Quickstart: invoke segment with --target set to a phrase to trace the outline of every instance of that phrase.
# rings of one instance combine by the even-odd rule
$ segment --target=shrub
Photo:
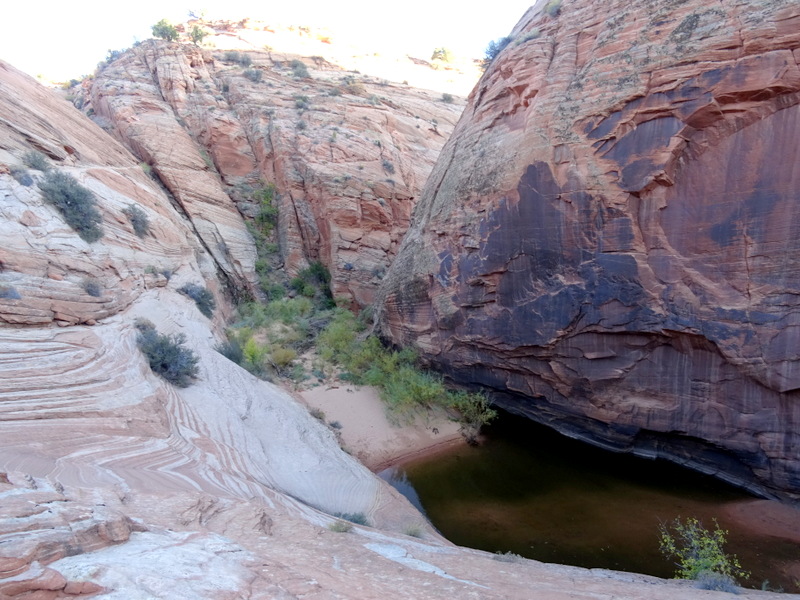
[[[296,124],[296,128],[301,131],[303,131],[307,128],[307,124],[304,120],[299,120]]]
[[[562,0],[550,0],[544,8],[544,12],[550,16],[553,17],[557,16],[560,12]]]
[[[12,177],[20,184],[26,187],[30,187],[34,183],[34,179],[26,168],[18,167],[12,167],[10,170]]]
[[[309,72],[306,65],[301,61],[296,59],[291,61],[290,66],[292,70],[294,77],[299,78],[309,78],[310,76]]]
[[[163,39],[167,41],[173,42],[178,40],[179,34],[176,28],[165,19],[162,19],[151,27],[152,35],[155,37]]]
[[[485,51],[485,56],[483,62],[483,68],[485,69],[496,57],[511,41],[511,37],[504,37],[497,40],[490,41]]]
[[[245,363],[244,366],[251,372],[258,375],[264,373],[264,359],[266,355],[267,349],[261,345],[252,337],[248,337],[243,348],[243,354]]]
[[[45,200],[56,207],[61,213],[65,220],[78,234],[81,238],[90,243],[99,240],[103,234],[101,226],[102,217],[96,207],[96,199],[92,192],[78,183],[71,175],[55,171],[49,171],[38,185],[44,196]]]
[[[407,526],[404,530],[404,534],[410,536],[410,537],[421,538],[423,537],[424,530],[422,526],[415,524]]]
[[[735,583],[737,577],[747,578],[750,574],[743,570],[736,556],[724,553],[727,531],[721,529],[716,521],[714,531],[707,531],[697,518],[687,518],[684,523],[679,517],[669,525],[661,523],[660,528],[660,550],[668,558],[676,559],[677,570],[675,575],[679,578],[698,580],[702,579],[706,586],[716,582],[722,586],[722,582]]]
[[[255,83],[261,82],[263,75],[262,70],[254,69],[248,69],[243,72],[244,77]]]
[[[297,357],[297,352],[290,348],[278,347],[272,351],[270,357],[272,362],[277,368],[282,369],[286,367],[294,361]]]
[[[232,338],[215,346],[215,350],[221,354],[226,358],[239,365],[244,361],[244,354],[242,346],[237,338]]]
[[[295,107],[299,110],[307,110],[309,107],[309,97],[302,95],[298,95],[300,96],[295,96]]]
[[[439,60],[448,63],[452,61],[452,52],[448,49],[444,47],[439,47],[434,50],[431,56],[431,60]]]
[[[212,318],[213,312],[216,307],[215,299],[211,291],[204,287],[196,284],[191,283],[185,285],[178,289],[179,292],[185,295],[193,300],[202,314],[209,318]]]
[[[369,523],[365,514],[360,512],[358,513],[335,513],[334,516],[338,518],[343,519],[352,523],[365,526],[369,526]]]
[[[395,168],[392,162],[387,159],[383,159],[382,164],[383,168],[387,173],[392,174],[395,172]]]
[[[166,335],[159,334],[151,322],[138,319],[135,325],[139,332],[137,339],[137,346],[147,358],[152,371],[177,387],[188,387],[196,377],[199,370],[197,364],[199,359],[193,351],[184,346],[185,338],[184,334]]]
[[[17,290],[12,286],[4,284],[0,284],[0,299],[20,299],[21,297]]]
[[[442,101],[449,104],[454,102],[454,96],[451,94],[447,93],[443,93],[442,96]]]
[[[192,42],[196,45],[200,45],[202,41],[209,33],[196,25],[194,25],[189,32],[189,36]]]
[[[499,562],[512,563],[517,563],[521,562],[525,559],[518,554],[508,551],[504,553],[499,551],[493,556],[493,559]]]
[[[696,579],[695,587],[699,589],[721,591],[735,594],[739,591],[735,580],[728,576],[717,573],[709,572],[701,572]]]
[[[46,156],[43,153],[33,150],[24,154],[22,158],[24,164],[30,168],[44,172],[50,171],[51,165]]]
[[[82,280],[82,287],[87,294],[93,297],[102,297],[102,289],[99,279],[88,277]]]
[[[352,524],[345,521],[338,520],[328,525],[328,529],[333,532],[337,532],[346,533],[352,531]]]
[[[252,63],[252,61],[251,57],[247,54],[243,53],[241,53],[238,61],[241,66],[245,67],[249,67]]]
[[[236,51],[226,51],[223,60],[230,62],[234,62],[239,63],[241,59],[240,53]]]
[[[125,214],[133,227],[135,233],[138,237],[143,238],[149,233],[149,219],[146,213],[138,206],[134,204],[131,204],[123,210],[123,214]]]

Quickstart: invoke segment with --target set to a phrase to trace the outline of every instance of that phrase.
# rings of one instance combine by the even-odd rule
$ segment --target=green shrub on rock
[[[193,300],[202,314],[209,318],[212,318],[214,309],[216,308],[216,303],[213,295],[211,291],[204,287],[196,284],[191,283],[185,285],[178,289],[179,292],[185,295]]]
[[[185,347],[185,334],[165,335],[159,334],[153,324],[146,320],[137,320],[135,326],[138,330],[137,343],[138,347],[147,358],[152,371],[177,387],[188,387],[196,377],[199,371],[197,364],[199,360],[196,354],[192,350]]]
[[[57,171],[49,171],[38,184],[46,201],[58,209],[66,221],[78,234],[81,238],[90,243],[98,240],[104,235],[101,227],[102,217],[96,206],[96,198],[90,190],[79,184],[77,180],[69,174]]]
[[[707,531],[697,518],[687,518],[685,522],[678,518],[669,525],[663,523],[660,527],[660,550],[666,557],[675,559],[678,568],[676,574],[677,578],[697,580],[703,589],[725,590],[735,586],[737,577],[747,578],[750,574],[743,570],[736,556],[725,554],[724,549],[727,531],[721,529],[716,521],[714,531]]]
[[[143,238],[149,233],[149,219],[146,213],[141,208],[134,204],[131,204],[123,210],[123,212],[132,224],[134,231],[138,237]]]

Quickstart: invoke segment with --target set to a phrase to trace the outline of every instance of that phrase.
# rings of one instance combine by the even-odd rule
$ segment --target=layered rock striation
[[[191,220],[210,252],[227,270],[241,266],[250,279],[234,281],[238,286],[252,286],[256,280],[247,240],[239,235],[241,218],[256,217],[261,207],[251,192],[266,184],[275,185],[281,259],[292,276],[313,261],[320,261],[331,270],[333,294],[361,307],[370,304],[406,229],[416,199],[463,106],[463,101],[441,102],[441,95],[342,70],[318,56],[309,59],[262,49],[243,52],[201,49],[191,45],[149,40],[129,50],[99,72],[91,85],[88,109],[156,173]],[[222,39],[231,32],[219,31]]]
[[[470,97],[464,113],[430,177],[383,290],[378,328],[392,343],[415,346],[427,360],[462,384],[483,386],[496,394],[500,405],[597,444],[685,462],[768,494],[800,496],[800,264],[798,260],[800,109],[800,7],[790,1],[655,2],[646,0],[603,2],[538,2],[523,18]]]

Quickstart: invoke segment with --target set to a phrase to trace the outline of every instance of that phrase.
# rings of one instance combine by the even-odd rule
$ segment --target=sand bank
[[[385,406],[379,396],[377,389],[369,386],[356,386],[342,383],[312,388],[298,393],[299,399],[311,409],[317,409],[324,412],[326,423],[337,423],[341,426],[338,430],[343,447],[370,469],[376,472],[395,464],[452,445],[466,443],[459,432],[459,425],[442,412],[418,417],[413,424],[405,425],[394,424],[388,417]]]

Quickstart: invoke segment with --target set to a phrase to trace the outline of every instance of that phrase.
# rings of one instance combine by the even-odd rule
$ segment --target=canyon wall
[[[378,328],[394,344],[416,347],[427,361],[461,384],[487,388],[502,406],[602,446],[672,458],[767,494],[800,497],[800,124],[800,6],[788,0],[660,1],[612,1],[567,0],[538,3],[526,13],[471,95],[466,108],[425,187],[410,228],[381,291]]]
[[[334,434],[285,391],[255,377],[215,351],[229,306],[222,288],[246,279],[246,246],[224,251],[213,241],[235,239],[243,229],[235,211],[222,207],[215,213],[210,178],[197,178],[199,190],[174,198],[139,165],[137,159],[70,104],[0,60],[0,432],[0,600],[85,598],[207,600],[326,598],[373,599],[395,597],[446,599],[478,595],[487,599],[529,598],[532,593],[555,600],[607,596],[636,600],[663,600],[694,595],[688,586],[644,576],[543,564],[522,559],[501,563],[485,552],[455,547],[441,538],[406,500],[341,449]],[[45,171],[23,165],[30,151],[42,152],[38,166],[72,176],[95,195],[103,236],[91,243],[81,238],[42,194]],[[179,389],[153,374],[136,344],[136,319],[149,319],[161,332],[181,336],[199,358],[199,376],[191,386]],[[210,320],[177,288],[186,283],[208,286],[219,306]],[[361,512],[373,526],[352,525],[351,532],[331,531],[335,514]],[[125,210],[134,205],[147,217],[150,231],[139,237]],[[765,597],[762,592],[749,592],[741,597]],[[195,201],[205,207],[180,208]]]
[[[122,141],[158,176],[191,220],[200,237],[218,262],[244,266],[248,277],[234,279],[235,286],[253,291],[258,279],[246,256],[248,241],[232,231],[242,216],[255,217],[261,207],[252,192],[266,184],[275,185],[280,258],[291,276],[314,261],[321,261],[330,270],[332,294],[360,307],[370,304],[406,229],[416,198],[463,107],[463,101],[442,102],[442,95],[340,69],[319,56],[304,59],[262,48],[245,52],[202,49],[192,45],[149,40],[126,51],[98,72],[83,108]],[[220,43],[234,32],[220,29]]]

